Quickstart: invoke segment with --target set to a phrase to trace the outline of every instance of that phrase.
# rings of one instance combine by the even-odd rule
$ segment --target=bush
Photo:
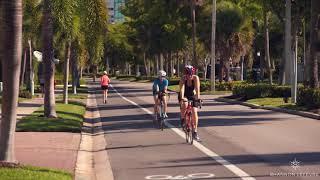
[[[320,89],[304,88],[299,88],[299,89],[297,97],[297,105],[300,106],[304,106],[310,108],[319,108],[320,106]]]
[[[20,90],[19,95],[19,97],[23,98],[32,99],[32,95],[29,91],[25,90]]]
[[[264,84],[237,84],[233,89],[233,95],[244,98],[245,99],[263,98],[268,97],[290,97],[291,91],[290,87],[288,86],[280,86]]]
[[[180,81],[180,78],[171,78],[167,79],[169,80],[169,85],[178,85]]]
[[[215,88],[217,89],[215,90],[222,91],[232,91],[236,85],[242,84],[245,82],[237,81],[232,81],[228,82],[223,82],[219,83],[221,82],[216,83]],[[201,81],[200,88],[200,90],[201,92],[206,91],[210,91],[211,86],[211,82],[209,81]]]

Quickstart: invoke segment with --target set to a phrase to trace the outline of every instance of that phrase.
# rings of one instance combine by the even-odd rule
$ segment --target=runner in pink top
[[[103,91],[103,95],[104,99],[103,102],[106,103],[107,103],[107,96],[108,90],[108,86],[110,82],[110,80],[108,76],[107,75],[107,71],[104,71],[104,74],[101,78],[100,85],[101,83],[101,88]]]

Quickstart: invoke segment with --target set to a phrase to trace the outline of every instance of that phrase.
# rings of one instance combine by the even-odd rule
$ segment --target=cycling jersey
[[[188,86],[187,80],[185,80],[185,84],[184,86],[185,88],[184,97],[188,99],[188,100],[192,100],[194,99],[194,95],[195,85],[194,81],[192,79],[192,85],[190,86]]]
[[[169,83],[170,82],[166,79],[161,80],[158,78],[154,80],[153,85],[153,95],[155,95],[157,91],[157,90],[161,92],[162,92],[166,89],[164,88],[167,87]]]

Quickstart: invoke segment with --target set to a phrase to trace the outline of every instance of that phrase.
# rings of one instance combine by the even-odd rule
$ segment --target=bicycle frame
[[[195,130],[195,121],[193,117],[192,108],[193,108],[192,105],[193,100],[192,102],[192,100],[188,100],[188,104],[186,110],[184,114],[185,120],[185,126],[184,130],[186,134],[186,142],[192,144],[193,144],[193,134]]]
[[[162,96],[163,93],[159,93],[158,99],[159,99],[158,109],[158,113],[159,117],[158,122],[159,127],[162,131],[164,128],[164,118],[165,120],[164,113],[164,103],[162,98],[166,96]]]

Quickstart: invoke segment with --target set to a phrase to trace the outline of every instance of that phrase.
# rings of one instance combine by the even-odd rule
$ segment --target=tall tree
[[[2,113],[0,135],[0,161],[11,162],[15,162],[14,145],[14,136],[16,124],[16,118],[18,98],[20,66],[22,52],[22,0],[1,0],[0,5],[0,58],[2,61],[3,93],[2,96]]]
[[[211,78],[210,76],[211,82],[211,91],[215,92],[215,81],[216,77],[215,75],[216,57],[216,50],[215,46],[216,40],[216,0],[213,0],[212,10],[212,16],[211,39],[211,73]]]
[[[55,106],[54,84],[54,76],[55,66],[53,62],[54,55],[53,52],[53,24],[52,5],[53,1],[49,0],[44,0],[43,3],[43,14],[42,35],[43,56],[44,70],[44,77],[45,81],[44,86],[44,95],[45,93],[44,102],[44,116],[47,117],[53,117],[53,118],[57,117]]]
[[[311,23],[310,28],[311,26],[310,33],[310,40],[311,44],[310,51],[310,60],[309,62],[311,66],[310,86],[313,88],[319,88],[319,83],[318,60],[318,56],[317,54],[319,50],[320,52],[319,44],[320,46],[319,28],[320,26],[320,1],[318,0],[312,0],[311,3]]]

